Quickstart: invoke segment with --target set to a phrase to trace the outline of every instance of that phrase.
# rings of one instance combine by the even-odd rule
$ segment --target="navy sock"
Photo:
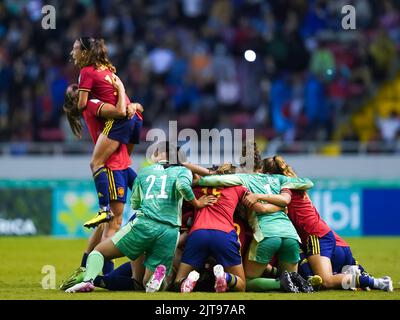
[[[81,263],[81,267],[86,267],[87,259],[89,254],[88,253],[84,253],[82,257]]]
[[[94,281],[94,286],[104,288],[113,291],[124,291],[135,290],[135,283],[132,278],[124,276],[114,275],[111,272],[110,274],[103,276],[97,276]]]
[[[94,279],[93,284],[97,287],[106,288],[106,285],[104,281],[104,276],[98,276]]]
[[[131,278],[132,276],[132,271],[130,262],[126,262],[117,268],[108,273],[106,279],[108,284],[110,277],[112,278],[116,276],[119,277],[126,277]],[[94,285],[97,287],[107,288],[107,285],[104,280],[105,276],[97,276],[94,281]],[[108,261],[107,259],[106,262]]]
[[[235,287],[237,283],[237,278],[236,276],[231,274],[227,272],[226,271],[225,276],[227,283],[228,287],[231,288]]]
[[[121,276],[132,277],[132,270],[130,262],[126,262],[118,267],[118,268],[111,272],[113,273],[113,274]]]
[[[374,278],[366,276],[357,276],[356,283],[358,286],[356,287],[365,288],[367,287],[374,288]]]
[[[93,173],[93,177],[98,197],[99,204],[101,208],[105,207],[109,208],[110,204],[109,187],[109,182],[108,178],[107,169],[104,167],[100,167],[97,171]]]
[[[300,263],[298,267],[298,272],[304,279],[308,279],[310,277],[314,275],[313,271],[312,271],[307,259],[303,259]]]
[[[114,262],[111,260],[104,260],[104,263],[102,271],[103,271],[103,275],[107,275],[108,274],[114,270]]]
[[[127,262],[119,267],[108,274],[104,276],[97,276],[94,281],[94,286],[105,288],[109,290],[116,291],[142,290],[144,290],[142,284],[131,278],[132,274],[131,266],[129,262]]]

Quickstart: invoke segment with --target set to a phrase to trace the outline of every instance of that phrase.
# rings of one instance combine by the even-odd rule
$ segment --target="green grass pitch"
[[[390,275],[393,279],[395,290],[391,293],[379,291],[363,292],[339,291],[324,291],[312,294],[258,293],[227,293],[223,294],[209,293],[200,293],[184,294],[165,292],[156,293],[151,295],[140,292],[110,292],[106,290],[98,289],[94,292],[86,294],[67,294],[59,290],[43,289],[41,283],[43,277],[47,274],[42,274],[42,268],[46,265],[51,265],[55,267],[57,284],[73,270],[77,267],[80,262],[82,251],[86,244],[86,240],[82,239],[75,240],[46,237],[0,237],[0,300],[17,299],[53,300],[66,299],[74,300],[99,299],[110,300],[135,299],[146,300],[150,298],[155,300],[172,299],[180,299],[184,300],[195,299],[203,300],[212,299],[235,299],[289,300],[332,299],[376,299],[380,300],[391,299],[400,300],[400,237],[376,237],[350,238],[346,239],[350,243],[354,255],[370,273],[377,276]],[[124,263],[125,259],[118,259],[117,265]]]

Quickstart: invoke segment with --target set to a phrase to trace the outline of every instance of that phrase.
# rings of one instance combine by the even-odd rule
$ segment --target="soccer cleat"
[[[228,288],[224,269],[222,265],[219,264],[214,266],[213,271],[215,278],[215,283],[214,288],[217,293],[221,293],[226,292]]]
[[[298,287],[299,291],[303,292],[304,293],[310,293],[314,292],[313,286],[299,274],[296,272],[290,272],[289,274],[292,281],[294,285]]]
[[[163,265],[158,265],[155,270],[152,276],[146,285],[146,292],[149,293],[153,293],[159,291],[159,290],[166,275],[166,267]]]
[[[281,291],[286,292],[295,293],[299,293],[299,289],[298,288],[293,282],[288,272],[286,271],[284,271],[281,275],[279,279],[280,279]]]
[[[196,271],[194,270],[190,272],[186,279],[182,282],[181,287],[180,289],[182,293],[188,293],[192,292],[200,276],[200,274]]]
[[[77,284],[83,281],[86,269],[87,268],[81,267],[79,267],[69,276],[64,280],[61,283],[59,288],[64,291],[69,288],[76,284]]]
[[[112,211],[108,210],[101,209],[95,217],[89,220],[84,223],[84,227],[89,228],[94,228],[98,226],[99,224],[111,221],[111,220],[113,217]]]
[[[393,283],[391,277],[387,276],[385,276],[385,277],[377,279],[376,279],[378,282],[378,289],[383,290],[389,292],[393,292]]]
[[[313,287],[314,291],[318,291],[321,287],[323,282],[323,279],[318,275],[313,275],[315,276],[310,276],[307,280],[309,284]]]
[[[64,291],[67,293],[87,292],[89,292],[94,291],[95,287],[91,281],[87,281],[85,282],[81,282],[77,284],[66,290]]]

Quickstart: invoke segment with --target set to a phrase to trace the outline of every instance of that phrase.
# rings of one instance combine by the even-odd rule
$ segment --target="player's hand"
[[[256,196],[252,193],[248,193],[244,198],[242,202],[244,205],[250,208],[254,206],[257,202],[258,200],[257,196]]]
[[[197,199],[196,208],[203,208],[207,206],[211,206],[215,203],[216,203],[218,199],[214,196],[210,195],[205,195]]]
[[[116,75],[114,75],[112,79],[113,85],[117,90],[123,90],[125,89],[123,84],[119,77]]]
[[[131,103],[127,105],[127,117],[128,119],[132,119],[134,116],[136,112],[137,108],[136,103]]]
[[[130,103],[127,107],[127,115],[128,119],[129,119],[133,118],[136,112],[139,111],[143,110],[143,108],[141,104],[139,103]]]

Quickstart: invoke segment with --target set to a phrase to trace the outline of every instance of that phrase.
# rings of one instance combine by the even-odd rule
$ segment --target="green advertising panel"
[[[8,188],[0,187],[0,236],[9,235],[46,235],[51,234],[51,217],[52,195],[52,188],[43,188],[35,189],[19,187],[17,188]]]

